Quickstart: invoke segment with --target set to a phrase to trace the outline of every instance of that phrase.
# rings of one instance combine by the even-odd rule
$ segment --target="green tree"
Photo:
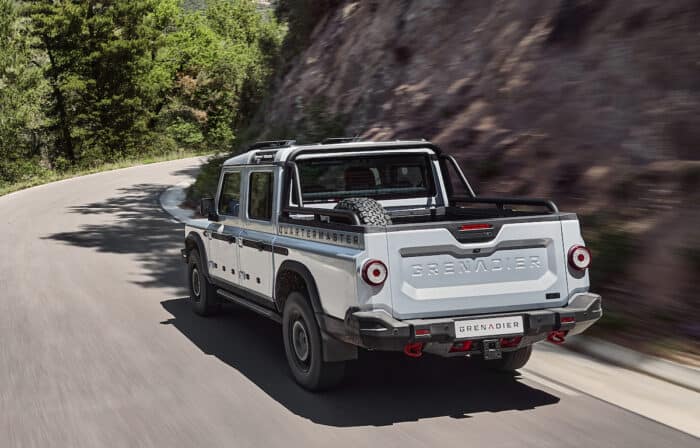
[[[26,1],[0,0],[0,182],[13,182],[47,169],[61,170],[98,166],[103,163],[175,148],[222,150],[230,148],[237,132],[249,122],[269,87],[272,74],[277,62],[284,31],[270,12],[262,10],[251,0],[199,0],[185,8],[179,0],[34,0]]]
[[[247,125],[268,88],[270,79],[277,60],[277,55],[284,33],[284,28],[277,23],[274,17],[261,14],[251,0],[210,0],[202,11],[183,11],[177,23],[177,31],[168,36],[168,42],[163,60],[173,62],[176,78],[169,102],[162,118],[169,133],[182,145],[189,141],[219,150],[230,148],[237,130]]]
[[[46,92],[46,87],[39,66],[40,62],[29,46],[30,39],[25,23],[20,19],[14,0],[0,0],[0,184],[18,181],[34,174],[41,169],[39,164],[42,135],[41,130],[43,123],[42,107]]]
[[[177,9],[175,1],[140,0],[87,1],[83,2],[41,0],[29,2],[26,13],[39,40],[39,46],[47,55],[46,75],[51,85],[52,105],[50,113],[54,121],[56,144],[52,158],[59,166],[77,164],[97,164],[140,153],[153,143],[151,128],[160,98],[171,81],[167,73],[163,73],[156,62],[159,49],[166,42],[162,37]]]

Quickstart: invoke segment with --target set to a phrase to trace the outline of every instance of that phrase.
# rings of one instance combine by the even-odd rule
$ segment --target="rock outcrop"
[[[609,310],[641,334],[649,316],[662,316],[670,323],[667,331],[685,334],[697,346],[700,330],[686,323],[700,317],[696,290],[700,263],[700,4],[694,0],[625,2],[617,0],[499,0],[485,2],[414,0],[384,1],[344,1],[313,30],[312,42],[280,82],[265,114],[268,127],[299,121],[305,103],[323,96],[328,114],[344,115],[348,121],[347,134],[379,139],[423,137],[432,140],[456,156],[480,193],[553,197],[565,209],[579,211],[594,252],[594,283],[606,293]]]

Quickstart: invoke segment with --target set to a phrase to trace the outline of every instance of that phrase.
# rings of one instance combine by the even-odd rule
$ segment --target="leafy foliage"
[[[209,147],[218,150],[229,148],[235,136],[234,131],[246,124],[254,113],[266,89],[283,36],[282,29],[276,22],[263,19],[251,1],[239,1],[212,0],[208,4],[208,8],[202,13],[187,13],[182,15],[178,23],[178,32],[171,35],[163,59],[173,63],[176,75],[172,95],[173,99],[164,110],[163,118],[168,122],[175,118],[195,125]],[[183,143],[182,137],[176,137],[179,143]]]
[[[146,154],[161,154],[180,149],[191,151],[218,151],[231,147],[239,128],[249,122],[266,89],[277,60],[285,29],[270,15],[260,10],[252,0],[213,0],[183,4],[178,0],[111,0],[102,2],[59,0],[38,0],[23,2],[0,0],[0,183],[13,183],[39,169],[67,170],[93,167]]]
[[[43,124],[40,105],[45,99],[47,85],[44,81],[39,66],[40,61],[29,46],[31,41],[25,22],[20,19],[14,0],[0,0],[0,181],[17,182],[42,170],[39,163],[41,152],[40,138],[41,128]]]
[[[189,204],[194,207],[202,197],[215,197],[222,164],[226,160],[227,156],[216,155],[211,157],[206,163],[201,166],[200,171],[194,183],[187,189],[187,200]]]

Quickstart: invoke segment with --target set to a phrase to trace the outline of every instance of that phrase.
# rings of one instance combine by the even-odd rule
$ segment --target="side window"
[[[224,175],[218,209],[220,215],[234,216],[239,217],[240,197],[240,188],[241,176],[240,172],[232,172]]]
[[[250,219],[270,221],[272,216],[273,172],[252,172],[250,175],[248,213]]]

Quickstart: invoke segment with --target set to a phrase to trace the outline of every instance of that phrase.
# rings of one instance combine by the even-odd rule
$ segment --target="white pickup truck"
[[[203,198],[200,211],[207,219],[196,219],[186,224],[183,256],[188,266],[188,282],[193,310],[203,316],[219,312],[222,301],[232,301],[283,324],[283,342],[290,369],[297,382],[310,391],[334,386],[342,379],[346,362],[357,358],[359,349],[402,351],[413,358],[429,353],[447,357],[481,358],[487,366],[512,371],[526,364],[534,343],[547,339],[557,343],[588,328],[602,316],[601,296],[589,292],[588,268],[591,257],[582,239],[576,214],[560,212],[550,200],[477,197],[454,159],[427,141],[360,142],[339,140],[332,143],[298,146],[292,141],[262,142],[223,163],[216,199]]]

